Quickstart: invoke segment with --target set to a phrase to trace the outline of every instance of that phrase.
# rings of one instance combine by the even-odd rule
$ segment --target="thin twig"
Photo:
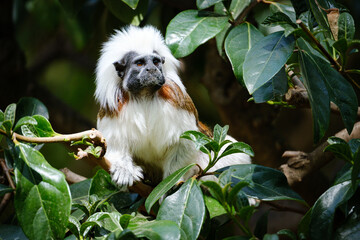
[[[4,159],[0,159],[0,163],[1,167],[2,168],[5,175],[11,188],[15,190],[16,188],[12,178],[10,172],[9,168],[8,168]]]
[[[1,167],[2,168],[4,173],[11,188],[15,190],[15,185],[12,179],[9,168],[7,166],[4,159],[0,159],[0,163]],[[6,193],[3,198],[1,202],[0,203],[0,214],[2,213],[10,201],[13,193],[11,191],[10,193]]]
[[[86,177],[80,175],[73,172],[69,169],[68,168],[64,168],[59,170],[62,172],[63,172],[68,183],[70,183],[70,184],[79,182],[83,181],[87,179]]]
[[[319,49],[322,53],[339,72],[341,70],[341,66],[328,52],[320,43],[306,26],[299,18],[296,22],[301,28],[308,36]]]
[[[313,151],[311,153],[307,153],[299,151],[296,152],[292,151],[286,151],[283,155],[283,157],[289,158],[286,164],[281,165],[280,168],[281,170],[287,178],[289,185],[293,186],[301,182],[309,175],[322,167],[331,161],[334,157],[332,153],[328,152],[324,152],[324,148],[329,145],[326,141],[320,145]],[[351,133],[350,136],[345,128],[334,136],[341,138],[347,142],[351,139],[360,138],[360,122],[356,122]]]
[[[251,10],[252,9],[259,3],[264,1],[260,0],[253,0],[241,13],[236,19],[233,25],[235,26],[239,25],[245,21],[244,18],[245,20],[245,18]]]

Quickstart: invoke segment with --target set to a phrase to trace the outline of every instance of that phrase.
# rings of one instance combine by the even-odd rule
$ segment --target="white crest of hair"
[[[174,81],[185,93],[185,88],[177,73],[178,68],[180,64],[178,60],[172,55],[170,50],[166,45],[160,31],[151,26],[146,26],[142,28],[133,26],[129,26],[121,31],[117,30],[102,47],[101,54],[96,70],[96,87],[95,96],[101,107],[107,107],[111,110],[117,109],[117,98],[122,99],[121,92],[116,90],[119,88],[119,79],[113,63],[122,59],[125,54],[131,51],[133,51],[139,54],[151,54],[155,51],[161,56],[165,58],[165,62],[163,65],[163,73],[165,78]]]

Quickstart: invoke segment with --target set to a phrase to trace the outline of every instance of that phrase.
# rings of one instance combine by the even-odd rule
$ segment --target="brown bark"
[[[281,165],[280,169],[281,169],[287,178],[289,185],[292,186],[296,185],[304,181],[305,178],[319,169],[328,163],[334,158],[332,153],[328,152],[324,152],[324,148],[329,144],[325,142],[309,153],[298,151],[288,151],[284,152],[283,157],[289,158],[286,164]],[[344,129],[336,134],[335,136],[343,139],[348,142],[351,139],[360,138],[360,122],[357,122],[354,126],[352,133],[349,135],[346,129]]]

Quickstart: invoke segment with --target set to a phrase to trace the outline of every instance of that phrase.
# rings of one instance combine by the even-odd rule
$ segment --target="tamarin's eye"
[[[157,65],[161,62],[160,61],[158,58],[154,58],[153,61],[154,64]]]
[[[144,65],[144,61],[142,60],[138,60],[134,63],[138,66],[139,66],[139,67]]]

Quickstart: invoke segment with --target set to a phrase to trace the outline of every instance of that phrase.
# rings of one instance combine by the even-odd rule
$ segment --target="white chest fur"
[[[129,152],[134,157],[139,158],[143,161],[148,162],[157,162],[161,164],[169,149],[174,147],[182,141],[179,137],[184,132],[188,130],[197,130],[195,116],[185,110],[175,107],[161,98],[156,96],[152,99],[136,100],[130,101],[122,107],[120,114],[114,118],[105,117],[98,121],[98,128],[103,134],[107,141],[108,146],[108,150],[124,152]]]

